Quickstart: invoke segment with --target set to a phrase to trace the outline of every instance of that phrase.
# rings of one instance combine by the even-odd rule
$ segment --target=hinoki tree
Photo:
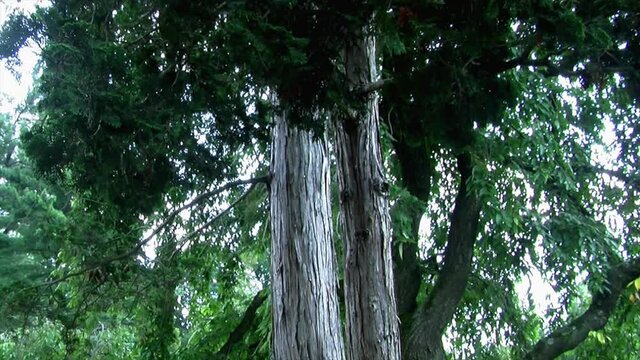
[[[286,112],[276,118],[273,131],[270,194],[272,239],[271,268],[272,304],[273,357],[280,359],[312,359],[317,358],[344,359],[344,346],[338,308],[336,264],[332,233],[331,209],[329,195],[329,150],[325,135],[314,136],[312,132],[298,129],[287,124]]]
[[[87,300],[68,305],[88,314],[83,320],[88,326],[116,294],[126,294],[121,308],[141,298],[138,343],[148,357],[273,357],[279,359],[336,359],[555,358],[583,343],[585,350],[615,342],[602,333],[613,318],[620,338],[635,316],[633,281],[640,275],[637,265],[638,207],[638,3],[634,1],[447,1],[407,2],[239,1],[56,2],[30,16],[14,15],[1,35],[0,56],[12,58],[29,37],[42,47],[43,66],[38,89],[38,120],[23,137],[24,146],[40,170],[74,186],[75,205],[101,224],[106,236],[83,241],[65,241],[62,256],[50,255],[60,265],[49,284],[68,284],[67,293],[84,288]],[[561,308],[543,320],[522,284],[542,277],[555,289]],[[95,290],[81,286],[75,278],[100,275]],[[268,302],[264,291],[246,290],[257,285],[271,288]],[[151,244],[157,249],[155,258],[143,260]],[[420,224],[427,224],[427,237],[420,240]],[[625,355],[637,354],[639,346],[629,346]],[[66,351],[80,352],[80,341]]]

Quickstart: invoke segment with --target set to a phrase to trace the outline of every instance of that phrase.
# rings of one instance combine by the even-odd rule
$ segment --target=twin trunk
[[[385,179],[378,132],[378,99],[376,93],[363,94],[363,106],[333,117],[336,134],[337,173],[341,196],[341,225],[345,250],[346,350],[342,340],[336,291],[336,273],[331,233],[331,215],[329,197],[329,163],[325,138],[288,126],[285,111],[277,117],[273,134],[271,199],[272,243],[273,354],[275,359],[343,359],[346,353],[348,359],[358,360],[371,359],[400,360],[400,344],[393,285],[390,224],[387,194],[389,186]],[[375,41],[363,33],[344,51],[344,60],[349,89],[354,94],[376,79]]]

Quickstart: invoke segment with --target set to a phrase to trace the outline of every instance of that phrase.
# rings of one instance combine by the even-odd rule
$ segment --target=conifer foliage
[[[48,343],[51,358],[212,359],[241,358],[310,359],[536,359],[640,356],[640,343],[633,337],[640,299],[639,198],[640,3],[634,0],[257,1],[57,0],[31,14],[13,13],[0,31],[0,57],[11,67],[23,46],[39,46],[42,60],[30,113],[34,120],[18,132],[16,120],[0,116],[0,290],[8,300],[1,306],[0,357],[23,358]],[[541,282],[553,302],[540,305]],[[20,342],[28,332],[35,342]]]

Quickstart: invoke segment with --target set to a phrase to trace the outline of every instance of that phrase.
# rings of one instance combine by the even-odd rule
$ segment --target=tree
[[[396,14],[404,43],[391,43],[391,58],[385,61],[391,77],[399,79],[402,86],[392,86],[384,95],[388,99],[391,127],[399,139],[394,145],[401,169],[414,168],[416,163],[427,165],[421,178],[404,170],[402,174],[408,189],[419,199],[428,200],[424,186],[431,178],[433,151],[444,145],[456,152],[468,151],[475,143],[473,127],[509,123],[502,112],[513,100],[519,89],[509,73],[514,67],[528,65],[545,76],[581,76],[584,86],[591,84],[595,74],[604,75],[608,64],[615,63],[618,70],[633,71],[633,50],[622,56],[611,56],[619,51],[615,41],[621,30],[630,27],[626,14],[617,20],[612,20],[613,13],[631,11],[632,4],[620,3],[602,12],[605,2],[597,4],[583,4],[570,8],[557,4],[537,4],[531,8],[526,5],[492,2],[487,10],[476,2],[447,2],[443,5],[397,6]],[[467,238],[466,245],[456,249],[455,233],[461,233],[464,225],[455,223],[457,209],[453,211],[447,245],[437,283],[408,331],[408,357],[422,358],[431,351],[442,356],[442,345],[438,339],[444,327],[431,325],[447,323],[454,312],[455,306],[443,311],[440,307],[451,303],[456,304],[462,297],[462,291],[438,298],[443,284],[463,289],[470,274],[469,269],[476,231],[467,231],[463,238]],[[447,264],[455,258],[466,259],[456,272],[447,272]],[[416,265],[402,261],[405,274],[417,279]],[[415,304],[415,285],[414,290],[406,291],[407,300],[401,299],[400,304]],[[588,62],[586,71],[573,71],[582,62]],[[428,83],[406,86],[407,82],[424,80],[426,75]],[[473,34],[481,33],[485,42],[477,43]],[[529,102],[539,101],[541,95],[523,98]],[[540,113],[539,108],[532,112],[548,118],[553,112]],[[636,75],[627,72],[627,79],[633,84]],[[497,166],[510,166],[499,159]],[[542,106],[549,106],[543,96]],[[415,239],[418,228],[413,225]],[[474,171],[477,180],[481,172]],[[518,251],[516,256],[523,256],[524,252]],[[418,283],[404,279],[403,283]],[[515,35],[512,26],[517,24]],[[419,102],[410,99],[426,99]],[[520,74],[524,69],[516,68]],[[411,255],[406,259],[417,259]]]
[[[345,293],[348,359],[400,359],[399,333],[395,308],[396,304],[393,286],[393,271],[391,259],[391,232],[387,198],[389,187],[382,161],[379,139],[378,96],[374,93],[359,94],[365,98],[364,106],[349,111],[336,121],[336,146],[338,177],[341,194],[341,220],[345,246]],[[375,48],[375,42],[367,27],[356,32],[344,52],[344,63],[347,85],[352,92],[361,91],[377,79]]]
[[[636,270],[637,136],[637,5],[634,1],[516,2],[492,1],[398,2],[265,2],[113,3],[104,0],[91,6],[74,1],[56,4],[31,18],[15,16],[2,54],[8,54],[28,36],[47,39],[41,83],[40,120],[23,139],[41,171],[70,175],[77,190],[88,196],[87,209],[100,213],[106,206],[120,222],[114,234],[129,234],[109,259],[136,255],[151,238],[140,241],[140,216],[174,224],[189,234],[176,242],[178,267],[197,271],[205,279],[218,281],[232,273],[246,279],[245,262],[258,275],[264,253],[241,241],[266,225],[238,202],[238,191],[214,200],[220,184],[248,184],[236,180],[248,158],[266,159],[267,129],[271,128],[271,255],[272,287],[273,352],[302,358],[327,351],[341,357],[334,277],[328,210],[326,118],[331,118],[341,212],[338,233],[344,245],[344,298],[346,329],[345,355],[349,358],[399,358],[401,345],[406,359],[457,358],[554,357],[572,349],[604,326],[610,316],[621,319],[618,302],[628,283],[640,275]],[[522,302],[520,285],[533,272],[547,278],[559,295],[563,308],[544,324],[531,302]],[[249,303],[248,293],[214,290],[187,279],[187,294],[220,307],[225,293]],[[614,133],[614,159],[605,164],[598,158],[605,128]],[[305,327],[297,331],[287,319],[318,319],[331,333]],[[213,211],[225,201],[233,205],[223,226],[212,226]],[[252,300],[237,329],[248,329],[259,308]],[[219,277],[205,273],[209,259],[226,259]],[[423,214],[428,213],[429,239],[418,242]],[[223,340],[209,340],[212,352],[230,347]],[[187,220],[166,209],[188,210],[196,215]],[[308,284],[296,271],[306,267],[313,276]],[[310,216],[319,227],[295,226]],[[389,199],[393,204],[393,222],[389,218]],[[302,332],[322,335],[294,338]],[[229,318],[230,311],[220,311],[220,319]],[[239,283],[224,279],[231,290]],[[314,191],[297,191],[312,183]],[[292,232],[293,243],[280,235]],[[266,160],[254,167],[264,171]],[[324,248],[323,258],[312,255]],[[396,319],[402,319],[399,337]]]
[[[59,233],[64,231],[67,220],[64,209],[68,206],[64,190],[36,177],[32,165],[18,146],[18,129],[23,123],[23,111],[16,115],[0,114],[0,152],[2,161],[0,165],[0,254],[0,290],[4,300],[0,310],[3,320],[0,325],[3,330],[15,330],[40,317],[47,318],[49,313],[46,303],[43,298],[49,291],[32,288],[37,284],[45,281],[49,273],[55,268],[51,261],[60,250]]]
[[[329,151],[325,136],[315,137],[312,132],[301,130],[287,124],[286,113],[276,117],[273,133],[271,169],[272,176],[270,191],[272,242],[271,265],[272,279],[273,357],[280,359],[344,359],[344,350],[338,308],[336,272],[332,238],[331,209],[329,195]]]

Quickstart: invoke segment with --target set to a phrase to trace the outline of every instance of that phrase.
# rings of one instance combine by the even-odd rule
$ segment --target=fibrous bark
[[[378,94],[367,93],[361,106],[343,113],[335,121],[338,178],[341,194],[341,222],[345,251],[345,291],[347,358],[351,360],[395,360],[400,358],[400,344],[393,283],[391,231],[387,195],[389,186],[386,180],[381,156],[378,126]],[[375,44],[373,37],[365,35],[364,31],[350,40],[344,53],[344,62],[349,89],[355,93],[377,79],[376,69]]]
[[[325,359],[344,359],[344,347],[339,317],[334,251],[332,240],[331,212],[329,193],[329,162],[326,140],[307,131],[290,127],[283,113],[277,116],[273,136],[272,160],[271,209],[272,252],[271,257],[272,285],[273,358],[278,360]]]
[[[471,175],[471,163],[468,155],[459,155],[458,160],[458,167],[460,174],[460,184],[452,215],[443,265],[434,288],[425,302],[416,313],[409,336],[404,345],[404,359],[410,360],[445,359],[442,341],[442,335],[446,327],[451,320],[458,304],[464,293],[468,278],[470,274],[473,255],[473,248],[478,232],[479,215],[481,207],[480,202],[476,195],[468,189],[467,182]]]

